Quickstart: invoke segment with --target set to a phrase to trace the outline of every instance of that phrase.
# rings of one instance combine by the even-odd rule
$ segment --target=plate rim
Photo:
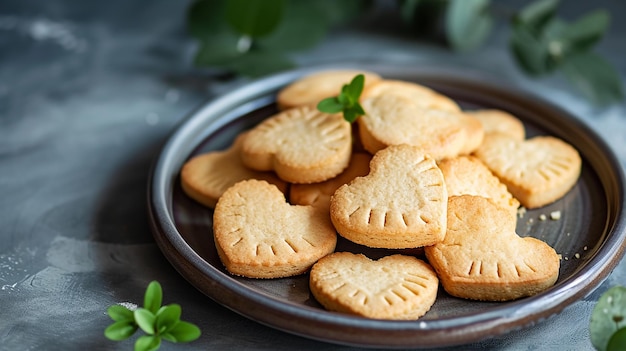
[[[150,225],[156,242],[163,253],[177,271],[195,287],[217,302],[246,317],[274,328],[313,339],[347,345],[373,347],[418,347],[450,346],[479,341],[485,338],[503,334],[519,327],[520,322],[524,328],[550,317],[597,288],[607,277],[624,256],[626,237],[625,181],[622,168],[613,151],[599,135],[571,113],[508,82],[503,82],[482,72],[461,70],[455,67],[435,66],[410,67],[385,63],[363,64],[348,63],[314,66],[283,72],[252,81],[201,105],[180,122],[162,148],[149,174],[147,201]],[[207,134],[223,125],[217,122],[210,130],[200,130],[199,125],[207,122],[205,116],[230,110],[243,100],[248,101],[264,96],[299,77],[320,70],[345,68],[370,70],[385,75],[409,70],[412,76],[431,77],[484,85],[494,90],[506,86],[506,93],[545,107],[562,116],[591,138],[596,147],[602,150],[618,188],[614,205],[616,214],[615,219],[606,218],[607,223],[613,225],[603,231],[607,237],[585,266],[551,290],[532,297],[506,303],[506,306],[484,313],[477,322],[475,316],[447,317],[435,320],[400,321],[374,320],[334,313],[285,302],[269,295],[251,291],[239,282],[220,271],[198,255],[177,230],[173,217],[171,190],[175,180],[175,174],[167,174],[173,167],[174,152],[181,153],[182,144],[197,145]],[[243,301],[249,305],[253,303],[265,307],[246,311],[235,304]],[[388,337],[364,338],[364,333],[373,331],[388,333]],[[224,281],[201,282],[198,274],[214,280],[220,278]],[[298,318],[302,323],[297,327],[288,318]],[[445,326],[450,320],[460,321],[459,325]],[[237,301],[228,301],[227,294],[234,294]],[[343,327],[347,331],[337,332],[337,326]],[[579,290],[571,288],[583,285]],[[312,328],[313,333],[304,331]]]

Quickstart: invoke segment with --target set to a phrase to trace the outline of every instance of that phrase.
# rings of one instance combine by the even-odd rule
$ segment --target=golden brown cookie
[[[502,133],[510,136],[517,140],[525,140],[525,128],[522,122],[517,118],[511,114],[505,111],[496,109],[481,109],[479,110],[464,111],[468,115],[475,118],[480,121],[484,129],[485,133]]]
[[[311,206],[294,206],[287,203],[283,193],[275,186],[264,181],[254,180],[245,180],[235,184],[226,191],[218,201],[214,213],[214,239],[219,256],[226,269],[232,274],[255,278],[279,278],[305,273],[317,260],[334,251],[337,238],[336,233],[326,213]]]
[[[365,77],[364,84],[365,88],[381,79],[378,74],[371,72],[356,70],[329,70],[314,73],[299,79],[282,89],[277,96],[277,103],[280,109],[287,109],[299,106],[308,105],[315,105],[325,98],[337,96],[340,94],[343,85],[350,83],[355,76],[362,73]]]
[[[208,207],[213,208],[219,198],[224,192],[228,188],[239,181],[247,179],[258,179],[265,180],[276,185],[284,194],[289,186],[286,182],[280,179],[272,172],[266,172],[254,171],[244,166],[241,161],[240,156],[240,152],[243,134],[237,137],[232,145],[227,150],[210,152],[198,155],[185,162],[181,170],[181,185],[184,192],[191,198]]]
[[[475,154],[507,187],[509,191],[525,208],[538,208],[553,202],[565,195],[576,183],[580,174],[582,162],[578,152],[572,146],[557,138],[549,136],[541,136],[521,141],[499,133],[495,133],[487,136]]]
[[[361,254],[355,254],[347,252],[341,252],[332,254],[323,258],[314,265],[310,273],[309,285],[314,298],[328,310],[379,319],[408,320],[414,320],[424,315],[428,311],[435,301],[438,288],[438,279],[434,271],[427,263],[414,257],[396,254],[374,261]]]
[[[449,197],[460,195],[471,195],[480,196],[493,199],[498,205],[508,208],[514,213],[516,213],[520,203],[508,192],[507,188],[478,158],[471,156],[460,156],[455,158],[443,160],[437,164],[443,173]]]
[[[460,112],[461,110],[457,103],[448,97],[422,85],[412,82],[397,80],[384,79],[370,85],[363,91],[361,99],[363,100],[383,95],[392,94],[402,96],[410,100],[419,107],[430,109],[437,109],[455,112]]]
[[[318,206],[328,211],[330,204],[330,198],[341,185],[349,183],[353,179],[359,176],[364,176],[368,174],[369,170],[369,163],[372,157],[369,153],[354,153],[351,158],[349,166],[341,174],[336,177],[320,183],[304,184],[295,184],[291,186],[289,194],[290,203],[300,205],[309,205]]]
[[[407,144],[419,147],[436,159],[448,158],[471,152],[482,140],[482,129],[479,123],[462,113],[420,107],[404,96],[393,94],[386,94],[363,100],[363,105],[366,114],[357,119],[361,141],[366,150],[373,154],[390,145]],[[472,134],[476,132],[480,133],[477,140]]]
[[[537,294],[553,285],[558,278],[560,261],[556,251],[544,242],[531,237],[520,238],[515,232],[516,222],[515,214],[505,208],[499,206],[489,199],[478,196],[464,195],[449,197],[447,231],[443,242],[424,249],[429,263],[434,267],[445,290],[451,295],[468,299],[494,301],[506,301]]]
[[[374,156],[370,164],[370,173],[364,177],[358,177],[348,184],[341,186],[331,198],[330,212],[332,221],[339,233],[348,240],[368,247],[398,249],[403,248],[414,248],[434,244],[441,241],[445,232],[446,222],[447,193],[442,173],[433,159],[426,155],[418,148],[407,145],[395,145],[380,151]]]
[[[341,114],[329,114],[323,113],[310,106],[303,106],[284,111],[266,119],[247,133],[242,143],[241,156],[243,164],[252,169],[260,171],[275,171],[280,178],[286,181],[299,184],[305,184],[325,181],[338,175],[348,166],[351,154],[352,145],[350,124],[344,120]]]

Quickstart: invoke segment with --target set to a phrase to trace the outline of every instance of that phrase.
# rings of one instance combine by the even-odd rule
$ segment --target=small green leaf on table
[[[608,351],[622,351],[626,350],[626,327],[620,329],[612,335],[608,343],[607,350]]]
[[[183,321],[180,321],[167,333],[172,336],[178,342],[187,342],[195,340],[200,337],[201,333],[200,329],[196,325]]]
[[[162,303],[162,289],[160,284],[156,280],[149,283],[144,296],[144,308],[149,311],[155,315],[160,308]]]
[[[626,287],[620,286],[616,286],[606,291],[599,299],[592,312],[589,329],[591,341],[594,347],[599,351],[606,351],[610,340],[613,334],[617,331],[626,327]],[[621,336],[616,337],[621,339]]]
[[[177,304],[171,304],[161,308],[156,315],[155,321],[156,329],[158,333],[163,333],[168,331],[176,325],[180,321],[181,313],[181,307]]]
[[[104,335],[109,339],[115,341],[119,341],[124,340],[128,338],[133,335],[138,328],[137,324],[132,321],[126,321],[118,321],[108,326],[105,330]]]
[[[138,338],[135,344],[134,351],[153,351],[159,349],[161,342],[161,338],[158,336],[149,335],[145,335]]]
[[[131,311],[127,308],[123,306],[119,305],[111,305],[107,310],[107,314],[115,321],[133,321],[134,319],[133,312]]]
[[[155,334],[155,315],[150,311],[144,308],[140,308],[136,310],[135,309],[134,314],[135,320],[138,325],[145,333],[150,334]]]

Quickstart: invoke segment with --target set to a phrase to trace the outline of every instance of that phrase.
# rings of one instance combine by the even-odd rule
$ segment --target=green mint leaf
[[[150,311],[154,314],[158,311],[161,306],[162,302],[162,289],[160,284],[156,280],[149,283],[144,296],[144,308]]]
[[[342,112],[345,120],[351,123],[355,121],[360,116],[366,114],[359,102],[360,96],[363,90],[365,82],[365,78],[363,74],[358,74],[352,79],[350,83],[343,85],[340,93],[337,97],[333,97],[324,99],[318,103],[317,107],[319,111],[327,113],[335,113]]]
[[[364,82],[365,78],[363,74],[357,74],[351,81],[347,86],[345,90],[346,94],[350,97],[351,104],[358,103],[359,99],[364,87]]]
[[[183,321],[180,321],[168,332],[172,338],[176,339],[176,342],[189,342],[195,340],[200,337],[201,333],[200,329],[195,325],[191,323]]]
[[[493,26],[493,19],[489,12],[490,0],[450,0],[448,9],[446,13],[445,22],[446,35],[449,42],[453,49],[460,51],[466,51],[477,47],[485,41]]]
[[[124,340],[128,338],[134,334],[138,327],[133,321],[117,321],[106,328],[104,332],[105,337],[111,340],[115,341],[119,341]]]
[[[522,9],[518,15],[514,18],[514,22],[525,24],[533,33],[541,32],[546,24],[555,16],[559,1],[560,0],[538,0],[528,5]]]
[[[337,96],[337,100],[344,108],[351,105],[350,97],[349,96],[345,91],[347,87],[347,85],[344,85],[343,89],[342,87],[342,92]]]
[[[161,342],[161,337],[145,335],[138,338],[135,343],[134,348],[135,351],[153,351],[159,349]]]
[[[358,114],[351,110],[348,110],[344,111],[344,119],[350,123],[353,123],[359,117]]]
[[[317,109],[322,112],[331,114],[338,113],[342,111],[344,106],[336,97],[330,97],[332,98],[327,98],[320,101],[317,106]]]
[[[355,112],[356,113],[360,116],[364,115],[365,113],[364,109],[362,107],[359,103],[356,103],[352,108]]]
[[[181,309],[180,305],[176,304],[172,304],[165,306],[156,314],[156,318],[155,322],[156,328],[159,332],[166,332],[175,326],[180,320],[181,313]]]
[[[134,314],[135,320],[138,325],[145,333],[150,334],[155,334],[155,315],[149,310],[144,308],[140,308],[136,310],[135,309]]]
[[[601,351],[605,351],[612,335],[618,330],[626,327],[626,287],[622,286],[616,286],[606,291],[599,299],[592,312],[589,329],[591,341],[596,350]]]
[[[265,36],[273,31],[281,21],[285,4],[284,0],[227,0],[226,5],[226,17],[231,26],[239,33],[254,38]]]
[[[112,305],[107,309],[107,313],[110,317],[112,319],[115,321],[134,321],[134,319],[133,312],[131,311],[127,308],[123,306],[119,305]]]
[[[344,119],[349,122],[352,123],[359,117],[365,114],[360,104],[359,105],[358,103],[353,106],[344,110]]]
[[[563,34],[563,39],[572,47],[577,51],[580,52],[588,50],[601,39],[609,26],[610,16],[606,10],[598,10],[584,16],[580,19],[570,24],[567,29]]]
[[[608,343],[607,347],[607,351],[622,351],[626,350],[626,327],[620,329],[612,335]]]
[[[590,52],[587,52],[576,55],[570,56],[562,63],[561,70],[572,83],[576,87],[596,104],[603,105],[618,101],[624,99],[624,93],[622,83],[619,78],[619,74],[614,67],[600,56]]]

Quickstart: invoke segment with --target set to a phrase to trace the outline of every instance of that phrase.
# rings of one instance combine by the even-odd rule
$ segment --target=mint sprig
[[[360,116],[364,115],[365,112],[359,102],[360,96],[363,90],[365,78],[363,74],[359,74],[353,78],[350,83],[343,86],[339,95],[321,100],[317,105],[317,109],[322,112],[334,114],[342,112],[345,120],[351,123],[355,121]]]
[[[162,306],[162,287],[157,281],[152,281],[148,286],[144,295],[144,307],[132,311],[126,307],[119,305],[110,306],[106,312],[114,322],[105,329],[104,334],[109,340],[118,341],[129,339],[139,328],[146,334],[137,339],[134,347],[134,351],[153,351],[159,349],[163,339],[172,342],[189,342],[197,339],[201,334],[200,329],[194,324],[180,320],[182,311],[180,305],[174,304]]]

